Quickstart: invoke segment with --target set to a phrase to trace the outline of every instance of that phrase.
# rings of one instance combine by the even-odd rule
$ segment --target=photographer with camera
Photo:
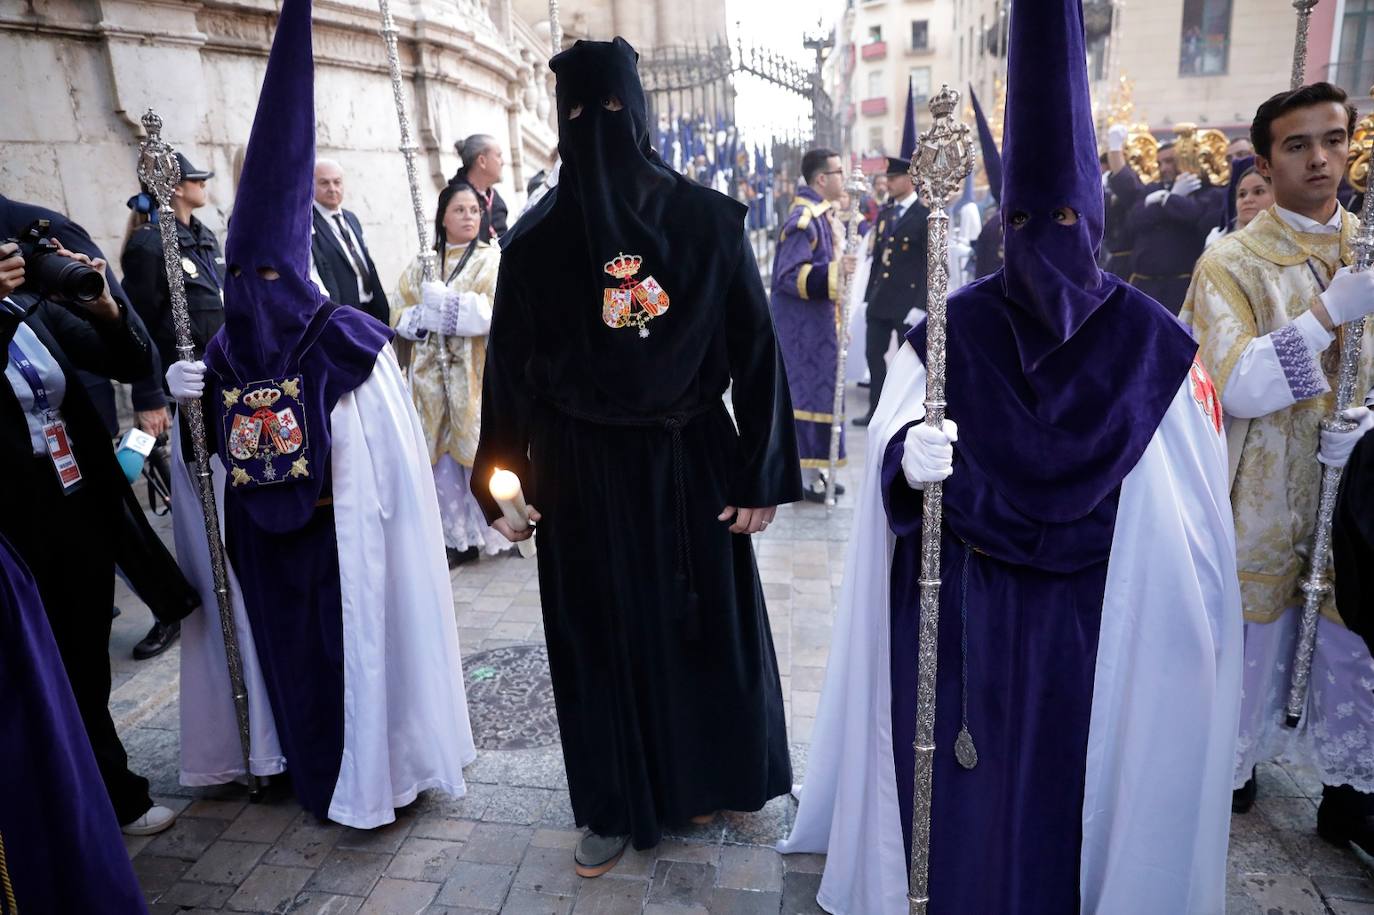
[[[69,251],[48,239],[27,232],[0,245],[0,342],[7,351],[5,383],[0,385],[0,475],[6,482],[0,529],[33,574],[115,816],[126,834],[147,835],[169,828],[176,814],[150,800],[147,780],[132,773],[108,709],[111,681],[108,653],[117,547],[122,532],[129,486],[114,455],[102,421],[77,375],[77,368],[126,382],[146,375],[153,363],[152,342],[110,291],[104,261]]]
[[[179,636],[180,621],[199,605],[199,598],[187,582],[169,551],[153,530],[131,489],[125,503],[124,521],[117,539],[117,564],[133,591],[147,604],[156,619],[147,634],[132,650],[135,660],[145,660],[164,652]],[[34,242],[49,238],[68,250],[98,261],[106,258],[82,226],[53,210],[0,196],[0,240],[25,237]],[[164,442],[170,429],[170,415],[163,386],[161,364],[155,351],[152,372],[131,383],[131,397],[138,429]],[[77,373],[111,440],[121,434],[111,379],[78,369]],[[146,328],[112,271],[107,270],[107,282],[113,299],[126,308],[128,321],[146,336]],[[132,470],[131,483],[139,471]]]

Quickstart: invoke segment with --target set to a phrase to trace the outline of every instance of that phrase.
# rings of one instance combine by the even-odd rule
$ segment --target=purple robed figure
[[[1218,400],[1187,332],[1160,304],[1097,266],[1104,214],[1086,71],[1081,0],[1021,0],[1012,7],[1000,204],[1005,266],[948,297],[945,426],[925,425],[927,325],[918,323],[897,353],[870,427],[870,449],[796,823],[782,851],[828,853],[818,902],[836,915],[900,915],[906,911],[907,863],[911,852],[924,485],[944,481],[928,884],[930,915],[991,912],[1036,915],[1081,913],[1209,915],[1224,909],[1230,784],[1239,702],[1239,600]]]
[[[0,718],[0,877],[0,913],[105,913],[131,915],[147,911],[127,854],[111,802],[102,781],[32,575],[4,539],[0,537],[0,695],[5,696]]]
[[[310,0],[284,0],[261,90],[225,250],[225,324],[205,348],[204,408],[216,475],[222,470],[224,543],[231,570],[231,600],[239,630],[250,713],[250,766],[258,776],[288,771],[300,805],[316,816],[359,828],[380,827],[427,787],[463,794],[462,767],[473,757],[437,502],[422,431],[390,348],[391,330],[364,312],[328,301],[309,278],[315,118]],[[218,784],[242,773],[241,756],[224,753],[227,703],[219,622],[201,613],[182,630],[182,781],[191,785]],[[205,595],[210,561],[195,512],[177,513],[178,554]],[[190,486],[185,464],[178,462],[173,486]]]
[[[840,309],[837,302],[842,240],[832,219],[834,205],[809,186],[802,186],[782,227],[774,262],[771,290],[771,308],[791,393],[801,467],[814,472],[827,467],[833,418]],[[839,456],[844,460],[845,446],[842,432]]]

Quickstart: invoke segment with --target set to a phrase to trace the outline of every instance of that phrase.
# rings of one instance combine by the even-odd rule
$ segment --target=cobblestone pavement
[[[152,912],[355,913],[649,913],[663,915],[821,912],[814,900],[824,859],[817,856],[778,856],[770,846],[791,827],[796,802],[779,797],[757,814],[725,814],[712,825],[674,834],[651,852],[632,852],[605,878],[581,881],[571,870],[571,849],[577,840],[560,753],[538,678],[539,651],[543,638],[534,564],[511,556],[484,560],[453,573],[453,585],[476,738],[485,747],[466,772],[470,793],[458,800],[427,792],[390,826],[370,833],[319,822],[283,795],[248,805],[241,788],[191,789],[178,786],[178,650],[142,664],[130,661],[128,652],[152,622],[147,610],[121,586],[112,653],[116,668],[112,707],[135,769],[151,779],[155,797],[180,811],[178,823],[161,836],[125,840]],[[1363,858],[1321,842],[1315,835],[1315,800],[1321,787],[1311,775],[1270,766],[1260,769],[1260,798],[1254,811],[1233,821],[1229,912],[1238,915],[1374,915],[1374,879]],[[828,651],[833,603],[842,574],[844,543],[851,519],[852,494],[832,513],[812,503],[787,507],[756,545],[780,666],[796,768],[800,781]],[[503,717],[501,694],[517,693],[522,706]],[[853,455],[862,465],[863,433],[852,429]],[[851,404],[865,402],[866,392],[851,392]],[[528,716],[529,725],[512,726],[514,715]],[[857,468],[845,480],[856,492]]]

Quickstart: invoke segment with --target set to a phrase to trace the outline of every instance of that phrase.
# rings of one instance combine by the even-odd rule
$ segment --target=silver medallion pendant
[[[962,727],[956,739],[954,749],[957,761],[963,768],[971,770],[976,766],[978,761],[977,751],[970,733],[966,727]]]

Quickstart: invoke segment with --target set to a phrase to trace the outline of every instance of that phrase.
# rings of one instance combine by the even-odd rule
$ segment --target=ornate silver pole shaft
[[[1293,0],[1292,4],[1297,14],[1297,20],[1290,88],[1297,89],[1304,85],[1307,57],[1310,20],[1311,13],[1319,0]]]
[[[1295,648],[1285,719],[1287,726],[1296,728],[1301,720],[1307,699],[1320,608],[1333,587],[1328,574],[1331,552],[1331,528],[1342,470],[1323,465],[1321,478],[1318,511],[1307,573],[1300,586],[1304,596],[1300,628]],[[1342,417],[1341,412],[1356,405],[1356,386],[1361,358],[1365,321],[1359,318],[1340,327],[1340,360],[1335,402],[1335,412],[1321,421],[1321,428],[1328,431],[1352,431],[1356,426]],[[1374,264],[1374,187],[1370,187],[1364,195],[1360,226],[1352,245],[1354,252],[1353,270],[1367,270]]]
[[[218,613],[220,622],[244,768],[251,796],[257,796],[260,786],[250,767],[251,736],[247,693],[229,589],[226,558],[221,537],[201,401],[193,400],[178,407],[187,418],[196,466],[195,474],[207,540]],[[150,108],[141,119],[146,135],[141,144],[137,170],[139,179],[154,197],[158,206],[158,221],[170,294],[178,357],[186,362],[195,359],[194,345],[186,300],[175,216],[171,203],[173,190],[181,180],[180,167],[174,151],[161,137],[162,121]]]
[[[840,267],[836,306],[836,336],[837,350],[834,399],[832,406],[832,420],[828,459],[828,476],[826,482],[826,505],[833,507],[836,503],[837,472],[840,446],[844,421],[845,383],[849,343],[850,301],[852,274],[843,262]],[[857,254],[860,238],[858,230],[860,198],[866,188],[857,157],[852,156],[850,176],[846,189],[850,197],[849,205],[841,215],[845,228],[844,257],[851,261]]]
[[[559,7],[559,0],[549,0],[548,4],[549,10],[551,56],[555,56],[562,50],[563,36],[561,25]]]
[[[399,149],[404,157],[419,245],[423,280],[427,282],[434,279],[436,259],[430,240],[428,225],[424,211],[415,159],[417,148],[412,136],[398,51],[396,25],[390,9],[389,0],[378,0],[382,18],[382,33],[386,47],[390,78],[399,123],[401,139]]]
[[[928,104],[934,118],[930,129],[920,134],[910,170],[929,213],[928,240],[927,334],[925,424],[941,427],[945,414],[945,383],[948,222],[947,207],[974,166],[974,155],[968,126],[953,117],[961,96],[946,85]],[[910,870],[908,899],[910,915],[925,915],[929,901],[929,860],[935,743],[937,648],[941,578],[942,483],[931,483],[924,487],[921,555],[919,631]]]

